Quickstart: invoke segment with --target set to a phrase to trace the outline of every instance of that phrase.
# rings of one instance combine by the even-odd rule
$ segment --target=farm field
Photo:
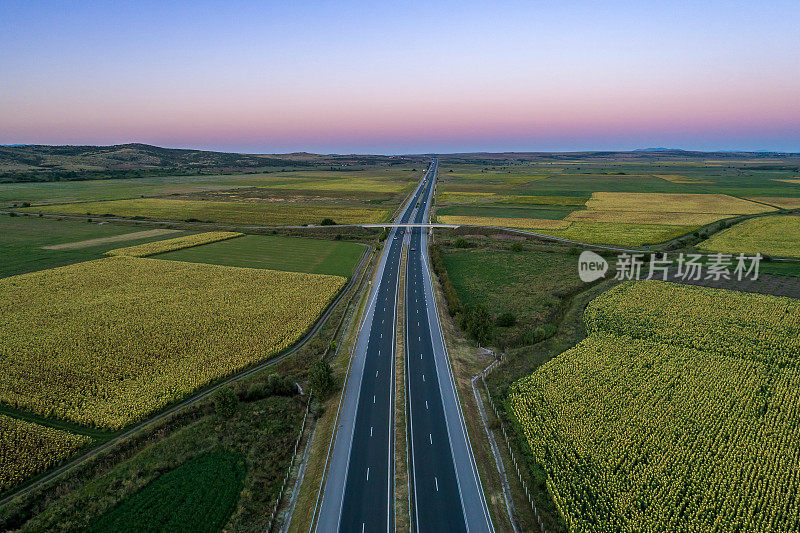
[[[0,277],[8,276],[65,265],[77,262],[101,258],[106,251],[120,246],[119,242],[86,243],[92,239],[123,238],[142,232],[144,228],[125,225],[105,224],[101,225],[69,220],[56,220],[34,217],[16,217],[0,216]],[[170,233],[142,236],[125,242],[133,244],[148,242],[191,234],[188,230]]]
[[[572,221],[648,225],[677,226],[700,226],[712,223],[726,217],[726,215],[700,213],[633,211],[587,209],[570,213],[565,219]]]
[[[796,440],[798,375],[796,358],[800,351],[800,300],[678,285],[656,281],[628,282],[602,294],[589,305],[585,317],[589,337],[512,386],[507,403],[522,427],[534,457],[545,473],[550,492],[569,529],[587,531],[673,530],[690,523],[699,531],[795,531],[799,525],[796,472],[800,458]]]
[[[768,197],[755,197],[747,199],[754,201],[771,205],[783,209],[800,209],[800,198],[790,198]]]
[[[0,316],[0,347],[5,355],[5,371],[0,377],[0,402],[28,411],[62,418],[85,425],[119,430],[216,379],[266,359],[291,345],[310,327],[346,281],[344,277],[231,267],[144,258],[111,257],[2,279],[0,285],[3,304]]]
[[[720,194],[673,194],[651,193],[627,193],[595,192],[586,203],[587,209],[594,209],[604,211],[616,210],[621,211],[650,211],[675,213],[736,214],[754,214],[776,210],[765,205]]]
[[[106,255],[113,256],[144,257],[193,247],[238,237],[245,235],[237,232],[228,232],[219,231],[215,232],[206,232],[192,235],[184,236],[133,246],[109,250]]]
[[[90,442],[90,438],[19,420],[0,414],[0,493],[34,474],[41,472],[69,457],[78,449]]]
[[[565,229],[547,230],[546,234],[579,242],[626,246],[641,246],[663,242],[697,230],[697,226],[677,226],[646,224],[615,223],[609,222],[587,222],[577,221],[572,223]]]
[[[440,246],[440,253],[450,280],[464,306],[473,308],[479,305],[484,305],[494,321],[503,313],[512,313],[516,320],[512,326],[496,327],[494,333],[509,342],[512,338],[519,342],[536,327],[548,322],[552,318],[564,295],[582,286],[575,267],[576,256],[560,253],[500,250],[491,248],[457,248],[450,246]]]
[[[369,193],[380,193],[392,203],[399,202],[399,194],[409,191],[420,175],[408,168],[386,170],[377,168],[369,170],[353,170],[321,171],[307,170],[236,174],[203,174],[179,176],[164,176],[72,181],[4,183],[0,187],[0,207],[19,207],[25,202],[37,205],[46,204],[112,200],[219,192],[247,188],[264,188],[270,195],[280,197],[282,189],[313,190],[320,186],[320,191],[339,192],[363,191]]]
[[[387,220],[390,213],[387,209],[373,208],[318,206],[305,206],[257,203],[179,200],[156,198],[144,199],[120,200],[105,202],[90,202],[26,208],[27,211],[71,214],[112,215],[126,217],[140,216],[154,219],[179,220],[195,219],[201,221],[228,224],[259,225],[276,226],[318,224],[325,218],[331,218],[336,222],[342,224],[377,223]]]
[[[149,530],[220,531],[266,530],[271,512],[289,464],[305,406],[294,397],[270,396],[256,401],[241,402],[232,418],[223,418],[212,412],[169,433],[134,454],[84,480],[25,522],[20,531],[49,531],[62,529],[65,524],[71,524],[73,529],[93,531]]]
[[[776,179],[793,174],[793,168],[781,162],[771,161],[760,164],[746,157],[723,162],[674,155],[665,157],[638,155],[624,157],[571,154],[556,162],[530,155],[524,158],[485,159],[470,163],[466,157],[460,161],[443,159],[437,198],[437,220],[455,216],[502,218],[554,219],[574,222],[568,226],[541,232],[577,241],[616,245],[639,246],[663,242],[719,220],[740,215],[773,211],[780,207],[793,207],[800,199],[800,190]],[[539,224],[526,229],[544,229]]]
[[[156,529],[167,530],[206,531],[210,533],[222,530],[236,506],[246,472],[244,457],[224,450],[216,450],[190,460],[173,470],[159,477],[144,488],[92,523],[83,531],[90,532],[115,532],[128,529],[139,530]]]
[[[364,252],[364,246],[355,243],[291,237],[251,235],[157,255],[157,259],[205,263],[241,267],[335,275],[347,278],[351,275]]]
[[[702,249],[715,252],[752,254],[759,253],[770,255],[790,257],[800,257],[800,216],[775,215],[750,219],[734,225],[715,234],[698,245]]]
[[[510,218],[467,216],[442,215],[437,217],[438,221],[446,224],[469,225],[491,226],[515,228],[526,229],[564,229],[570,226],[571,222],[561,220],[526,218]]]
[[[455,206],[443,207],[436,212],[438,216],[490,217],[495,218],[526,218],[559,220],[564,218],[578,208],[571,206],[548,205],[523,207],[519,206],[512,206],[500,204],[474,206],[470,205],[464,206]]]

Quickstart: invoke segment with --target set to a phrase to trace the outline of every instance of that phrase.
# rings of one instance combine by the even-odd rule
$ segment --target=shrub
[[[497,326],[504,327],[508,327],[512,326],[516,324],[516,317],[514,313],[510,312],[502,312],[498,317],[496,321]]]
[[[239,398],[238,397],[231,386],[225,386],[219,388],[214,392],[213,397],[215,412],[222,418],[231,418],[235,413],[238,407]]]
[[[553,336],[557,332],[557,328],[555,325],[548,323],[538,326],[533,330],[529,333],[527,340],[531,344],[543,341]]]
[[[312,367],[309,373],[308,381],[313,392],[321,399],[327,398],[335,389],[336,385],[330,365],[323,359],[319,359]]]
[[[460,237],[454,241],[453,245],[458,248],[466,248],[470,247],[470,243],[465,239]]]
[[[321,226],[327,226],[336,225],[336,223],[333,219],[329,218],[324,218],[320,223]]]
[[[521,252],[523,251],[523,247],[521,243],[517,242],[516,242],[511,245],[510,250],[513,252]]]

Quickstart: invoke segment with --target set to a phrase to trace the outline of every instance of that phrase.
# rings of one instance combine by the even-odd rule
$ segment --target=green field
[[[288,205],[280,203],[256,203],[192,200],[178,200],[155,198],[143,198],[139,199],[65,204],[27,208],[26,211],[72,214],[110,215],[126,217],[140,216],[155,219],[178,220],[198,220],[203,222],[276,226],[319,224],[324,218],[330,218],[340,224],[378,223],[388,219],[390,212],[386,209],[358,207],[296,205]]]
[[[560,253],[529,251],[517,252],[487,248],[465,249],[450,247],[440,247],[441,255],[451,282],[463,304],[469,307],[484,305],[495,320],[503,312],[513,313],[516,318],[516,325],[509,327],[495,327],[493,333],[496,339],[506,344],[524,344],[528,335],[537,327],[552,320],[565,294],[581,287],[583,283],[578,277],[577,256]]]
[[[317,274],[328,274],[349,277],[353,272],[364,251],[364,246],[355,243],[290,237],[249,235],[238,238],[170,252],[158,255],[159,259],[215,264],[231,266],[302,272]]]
[[[171,530],[193,531],[213,533],[222,530],[236,506],[243,483],[246,470],[243,457],[238,454],[223,450],[216,450],[188,461],[174,470],[163,475],[91,524],[83,531],[97,533],[104,532],[113,533],[125,530],[142,531]]]
[[[800,300],[648,281],[626,283],[596,298],[584,314],[589,337],[512,386],[507,403],[514,414],[546,479],[547,487],[570,531],[676,531],[690,524],[693,531],[797,531],[800,524],[797,470],[800,466],[797,441],[799,373],[797,368]]]
[[[34,217],[16,217],[0,216],[0,277],[4,277],[103,257],[104,252],[128,244],[133,245],[191,234],[185,231],[160,236],[113,243],[113,242],[75,249],[49,250],[42,247],[128,234],[150,229],[146,227],[136,227],[128,225],[99,224],[65,220],[56,220]]]
[[[22,531],[81,531],[88,527],[90,531],[222,531],[265,531],[284,477],[288,469],[305,406],[293,397],[270,396],[259,400],[240,403],[237,412],[232,418],[224,419],[213,413],[213,407],[199,418],[184,420],[182,424],[158,431],[144,447],[131,456],[121,453],[81,474],[81,483],[74,484],[37,513],[30,513]],[[0,530],[5,517],[0,514]]]
[[[707,240],[697,245],[702,249],[715,252],[754,254],[758,252],[768,255],[773,255],[781,257],[800,257],[800,216],[775,215],[746,220],[713,235]]]

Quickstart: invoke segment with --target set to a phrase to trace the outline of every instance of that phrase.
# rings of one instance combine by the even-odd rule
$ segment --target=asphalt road
[[[493,530],[466,430],[440,326],[427,255],[427,228],[412,228],[406,275],[406,389],[408,400],[407,408],[410,452],[410,471],[413,517],[412,522],[416,531],[427,532],[462,531],[479,532]],[[427,208],[418,210],[413,221],[417,223],[427,222]],[[426,198],[422,205],[430,206]]]
[[[316,526],[318,531],[376,532],[394,530],[393,482],[394,478],[394,385],[397,297],[401,251],[404,239],[400,228],[394,228],[387,238],[388,242],[378,267],[368,305],[357,339],[349,376],[341,407],[337,432],[328,468],[319,516]],[[405,224],[410,218],[424,192],[429,194],[432,182],[428,177],[432,173],[430,169],[397,221]]]

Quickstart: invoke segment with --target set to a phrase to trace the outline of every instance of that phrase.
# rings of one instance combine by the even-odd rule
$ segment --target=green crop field
[[[700,248],[714,252],[754,254],[758,252],[769,255],[792,257],[800,257],[800,216],[773,215],[746,220],[711,236],[710,238],[699,245]]]
[[[90,223],[67,220],[56,220],[34,217],[16,217],[0,216],[0,277],[8,276],[65,265],[77,262],[101,258],[106,251],[120,246],[120,242],[110,242],[94,244],[86,247],[61,249],[47,249],[43,248],[66,244],[136,233],[149,229],[124,225]],[[128,240],[124,244],[137,244],[176,237],[190,234],[190,232],[182,231],[173,233]]]
[[[676,530],[689,523],[694,531],[796,531],[800,525],[800,480],[795,474],[800,467],[797,439],[800,341],[800,300],[648,281],[626,283],[601,295],[590,304],[585,315],[588,338],[513,385],[507,402],[524,432],[532,453],[547,479],[547,488],[570,531],[621,531]]]
[[[184,261],[232,266],[335,275],[349,278],[364,252],[364,246],[354,243],[290,237],[250,235],[233,239],[175,251],[158,255],[157,259]]]
[[[194,531],[213,533],[222,530],[236,506],[243,485],[246,468],[243,456],[223,450],[216,450],[188,461],[174,470],[163,475],[91,524],[83,531],[96,533],[129,530]]]
[[[154,219],[179,220],[195,219],[206,222],[276,226],[318,224],[325,218],[330,218],[341,224],[378,223],[387,220],[390,213],[387,209],[373,208],[332,206],[288,205],[277,203],[256,203],[192,200],[178,200],[155,198],[65,204],[26,208],[27,211],[73,214],[112,215],[126,217],[140,216]]]
[[[132,456],[115,457],[118,461],[70,486],[67,494],[53,501],[42,510],[29,517],[22,531],[89,530],[96,531],[266,531],[272,509],[289,466],[305,406],[293,397],[270,396],[256,401],[241,402],[234,417],[222,418],[212,412],[162,435]]]

